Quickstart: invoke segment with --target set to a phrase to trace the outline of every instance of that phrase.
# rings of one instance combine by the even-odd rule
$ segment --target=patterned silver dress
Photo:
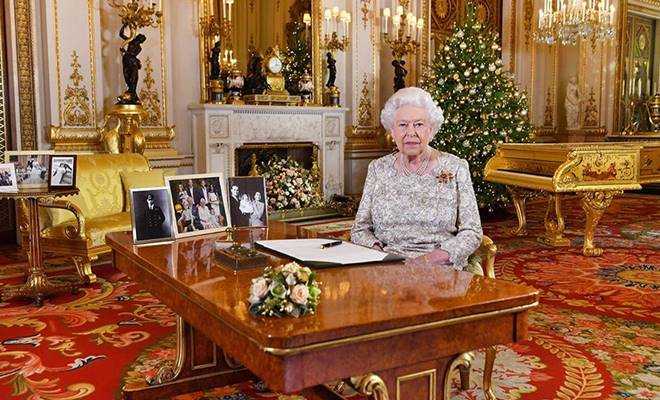
[[[419,256],[440,248],[449,253],[453,268],[460,270],[466,269],[468,257],[479,247],[482,237],[482,231],[478,209],[470,176],[469,167],[466,161],[448,153],[441,153],[434,168],[428,173],[420,176],[416,174],[406,175],[399,173],[395,165],[397,154],[391,154],[375,160],[370,163],[362,197],[351,233],[351,242],[370,247],[379,242],[383,244],[385,251],[411,258]]]

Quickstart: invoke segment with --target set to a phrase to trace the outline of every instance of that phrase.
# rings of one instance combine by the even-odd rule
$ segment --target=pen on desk
[[[337,240],[337,241],[326,243],[321,245],[322,250],[323,249],[340,245],[344,242],[340,240]]]

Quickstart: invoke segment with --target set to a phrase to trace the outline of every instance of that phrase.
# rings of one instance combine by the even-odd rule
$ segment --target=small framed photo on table
[[[76,186],[76,159],[76,155],[52,155],[50,158],[50,171],[48,185],[51,188],[71,188]]]
[[[173,176],[165,177],[166,185],[171,195],[171,212],[174,216],[175,234],[176,238],[224,231],[230,225],[228,217],[223,175],[217,173],[213,174],[204,174]]]
[[[266,196],[265,181],[262,176],[250,176],[248,177],[231,177],[228,179],[229,183],[229,200],[231,220],[233,228],[234,227],[266,228],[268,224],[267,200]]]
[[[48,188],[49,176],[48,170],[49,166],[49,156],[54,153],[51,151],[7,151],[5,154],[5,162],[14,164],[16,173],[16,181],[18,188]]]
[[[18,190],[16,174],[15,167],[13,163],[4,163],[0,165],[0,192],[17,192]]]
[[[173,238],[173,218],[170,212],[171,197],[166,187],[152,187],[150,188],[131,189],[130,192],[132,206],[131,211],[133,231],[133,239],[135,244],[140,244],[171,241]]]

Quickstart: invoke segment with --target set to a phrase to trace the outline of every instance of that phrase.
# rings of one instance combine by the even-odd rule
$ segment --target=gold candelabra
[[[140,29],[147,27],[159,27],[162,17],[162,9],[160,5],[157,6],[156,3],[147,4],[141,0],[133,0],[123,1],[120,3],[116,0],[108,0],[108,4],[116,10],[122,21],[121,36],[125,40],[124,45],[132,40]],[[128,32],[124,31],[128,28]]]
[[[332,52],[337,51],[346,51],[350,44],[350,36],[349,29],[352,18],[351,13],[345,10],[341,10],[336,6],[331,9],[329,8],[324,10],[324,31],[325,33],[321,45],[322,48]],[[306,27],[308,25],[304,17],[304,20]]]
[[[391,48],[394,59],[402,59],[407,55],[417,53],[420,47],[420,41],[424,24],[424,18],[418,18],[411,12],[406,10],[408,6],[408,2],[401,1],[401,4],[394,6],[394,15],[389,7],[382,10],[382,33],[384,42]]]

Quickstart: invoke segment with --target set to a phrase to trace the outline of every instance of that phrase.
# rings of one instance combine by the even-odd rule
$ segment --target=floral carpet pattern
[[[528,208],[528,236],[512,237],[507,233],[514,223],[510,220],[484,224],[484,231],[494,239],[498,247],[496,267],[497,277],[533,286],[541,290],[541,305],[530,314],[530,339],[517,344],[499,347],[493,377],[495,393],[498,399],[544,400],[611,399],[660,400],[660,239],[660,197],[629,195],[615,201],[603,217],[597,231],[596,243],[606,248],[602,257],[588,258],[581,255],[581,232],[585,219],[577,199],[570,199],[563,205],[571,248],[551,248],[538,243],[535,238],[543,229],[544,203],[534,203]],[[0,399],[38,400],[109,399],[118,398],[121,385],[138,386],[155,373],[159,360],[173,358],[175,316],[168,308],[108,264],[95,267],[100,283],[82,289],[78,294],[58,297],[37,308],[25,301],[0,302]],[[300,396],[288,396],[272,393],[260,382],[247,382],[204,392],[176,396],[176,400],[302,400]],[[21,282],[21,276],[15,274],[16,263],[22,262],[15,250],[2,247],[0,251],[0,286]],[[484,399],[481,383],[483,354],[477,352],[469,389],[461,392],[456,384],[452,400]],[[57,273],[63,273],[60,260],[54,263]],[[346,398],[359,398],[349,393]]]

